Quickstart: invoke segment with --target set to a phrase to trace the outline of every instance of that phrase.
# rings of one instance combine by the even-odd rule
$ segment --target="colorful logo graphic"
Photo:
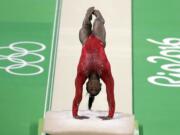
[[[0,46],[0,68],[8,73],[13,75],[24,76],[31,76],[41,74],[44,70],[41,66],[37,65],[45,60],[45,57],[40,54],[38,54],[44,50],[45,50],[46,46],[42,43],[30,41],[19,41],[21,42],[16,42],[12,43],[7,46]],[[4,54],[5,53],[7,54]],[[7,64],[4,64],[5,63]]]

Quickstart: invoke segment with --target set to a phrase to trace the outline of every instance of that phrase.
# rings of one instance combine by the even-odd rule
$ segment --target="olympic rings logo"
[[[40,74],[45,70],[40,66],[36,64],[43,62],[45,59],[45,57],[38,53],[44,50],[45,50],[46,46],[42,43],[30,41],[19,41],[21,42],[16,42],[12,43],[7,46],[0,46],[0,51],[1,52],[2,52],[1,50],[3,50],[5,52],[7,49],[14,52],[14,53],[9,55],[5,55],[0,53],[0,57],[0,63],[2,63],[1,61],[5,61],[12,62],[13,64],[6,66],[4,66],[0,64],[0,69],[2,69],[9,73],[9,74],[23,76],[31,76]],[[27,68],[27,67],[33,70],[34,71],[29,70],[25,70],[25,72],[19,72],[19,69]],[[32,57],[30,61],[27,61],[22,58],[27,57],[25,56],[30,56]],[[30,48],[31,45],[38,47],[38,49],[33,49],[31,50],[25,48]],[[17,69],[18,71],[18,72],[16,71]],[[35,68],[35,72],[34,70]]]

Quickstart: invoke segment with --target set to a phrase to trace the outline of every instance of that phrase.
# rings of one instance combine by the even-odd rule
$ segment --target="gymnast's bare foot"
[[[99,10],[94,10],[93,14],[97,17],[98,17],[102,16]]]
[[[95,7],[92,7],[88,8],[88,9],[86,13],[86,18],[88,18],[90,22],[92,19],[92,15],[94,11]]]
[[[104,25],[105,21],[100,11],[98,10],[94,10],[93,15],[98,19],[99,19]]]

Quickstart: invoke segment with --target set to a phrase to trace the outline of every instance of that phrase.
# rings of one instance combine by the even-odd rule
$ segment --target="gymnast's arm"
[[[113,76],[112,76],[110,67],[109,66],[108,72],[107,72],[102,75],[102,79],[104,82],[106,86],[107,98],[108,102],[109,110],[108,116],[104,117],[100,117],[100,118],[105,119],[109,119],[113,118],[115,110],[115,106],[114,91],[114,81]]]
[[[83,74],[79,73],[78,73],[76,78],[75,81],[75,86],[76,90],[75,95],[73,102],[72,111],[73,117],[79,119],[85,119],[89,117],[83,116],[78,116],[78,111],[79,105],[82,99],[83,87],[84,81],[85,83],[86,78]]]

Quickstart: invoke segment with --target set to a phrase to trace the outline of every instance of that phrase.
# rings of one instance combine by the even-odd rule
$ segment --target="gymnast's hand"
[[[99,118],[103,120],[108,120],[113,119],[111,117],[107,116],[100,116],[97,118]]]
[[[81,120],[85,119],[89,119],[89,117],[87,116],[78,116],[78,115],[73,118]]]

